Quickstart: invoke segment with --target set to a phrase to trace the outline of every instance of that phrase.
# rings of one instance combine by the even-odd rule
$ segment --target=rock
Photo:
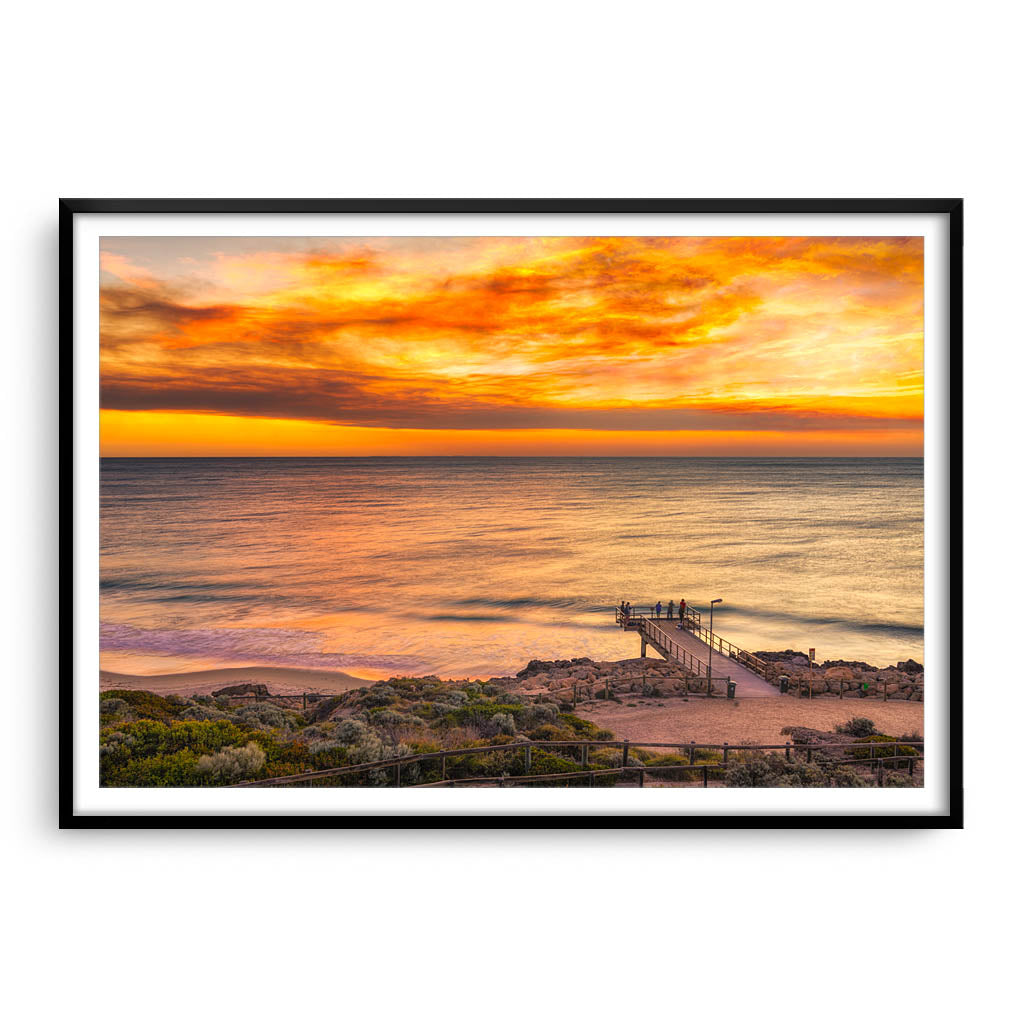
[[[240,696],[244,695],[263,696],[270,696],[268,688],[265,684],[249,683],[241,684],[230,686],[214,691],[212,696]]]
[[[912,659],[906,661],[897,663],[896,668],[901,671],[911,675],[922,674],[924,666]]]
[[[853,672],[851,668],[844,666],[835,666],[826,669],[824,675],[826,680],[841,680],[848,681],[854,678]]]
[[[862,661],[853,661],[837,659],[822,662],[820,666],[826,670],[835,667],[842,667],[870,672],[878,672],[877,667],[868,664]]]

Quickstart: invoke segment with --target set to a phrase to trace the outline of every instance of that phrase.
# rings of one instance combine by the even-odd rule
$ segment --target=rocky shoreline
[[[708,685],[702,678],[686,677],[678,665],[662,659],[640,658],[617,661],[595,661],[588,657],[552,660],[533,659],[514,676],[493,677],[483,682],[526,695],[548,694],[563,701],[609,698],[637,695],[658,697],[696,695],[708,695]],[[789,680],[788,695],[796,698],[807,693],[808,681],[812,695],[842,694],[851,698],[887,696],[889,700],[923,701],[923,666],[911,659],[881,669],[865,662],[836,660],[810,664],[806,653],[789,650],[755,652],[756,656],[767,663],[766,679],[777,688],[784,677]],[[716,679],[712,685],[712,696],[724,696],[724,686]]]
[[[924,685],[924,666],[912,659],[882,668],[858,661],[834,660],[811,664],[806,652],[786,651],[756,651],[754,655],[767,663],[766,677],[769,682],[781,688],[781,680],[786,677],[789,682],[789,695],[806,695],[809,683],[811,695],[831,694],[855,697],[873,697],[884,696],[891,700],[923,701]]]

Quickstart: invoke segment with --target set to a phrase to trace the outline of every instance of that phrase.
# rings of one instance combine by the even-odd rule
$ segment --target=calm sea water
[[[109,670],[147,673],[257,664],[343,669],[368,677],[430,673],[461,677],[515,672],[533,657],[635,658],[639,641],[615,628],[611,609],[623,598],[641,605],[683,597],[703,612],[712,596],[724,598],[715,613],[715,631],[749,649],[816,648],[818,659],[849,658],[885,665],[909,657],[923,659],[923,467],[920,459],[594,459],[388,458],[384,459],[105,459],[101,471],[101,666]]]

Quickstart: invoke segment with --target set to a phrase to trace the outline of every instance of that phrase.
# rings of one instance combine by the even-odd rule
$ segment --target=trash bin
[[[730,679],[727,680],[727,697],[734,700],[735,696],[736,685],[734,681]]]
[[[789,686],[789,678],[786,676],[781,676],[779,680],[780,688],[780,693],[784,694],[788,692]]]

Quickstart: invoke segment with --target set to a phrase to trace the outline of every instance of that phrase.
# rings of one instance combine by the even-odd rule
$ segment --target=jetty
[[[638,633],[641,643],[641,658],[646,657],[648,644],[666,660],[678,665],[688,677],[707,678],[709,660],[711,682],[725,683],[725,689],[737,698],[775,696],[780,691],[765,679],[766,663],[751,653],[725,640],[702,625],[700,612],[687,607],[680,618],[671,618],[653,613],[645,614],[630,605],[628,611],[616,608],[616,622],[623,630]]]

